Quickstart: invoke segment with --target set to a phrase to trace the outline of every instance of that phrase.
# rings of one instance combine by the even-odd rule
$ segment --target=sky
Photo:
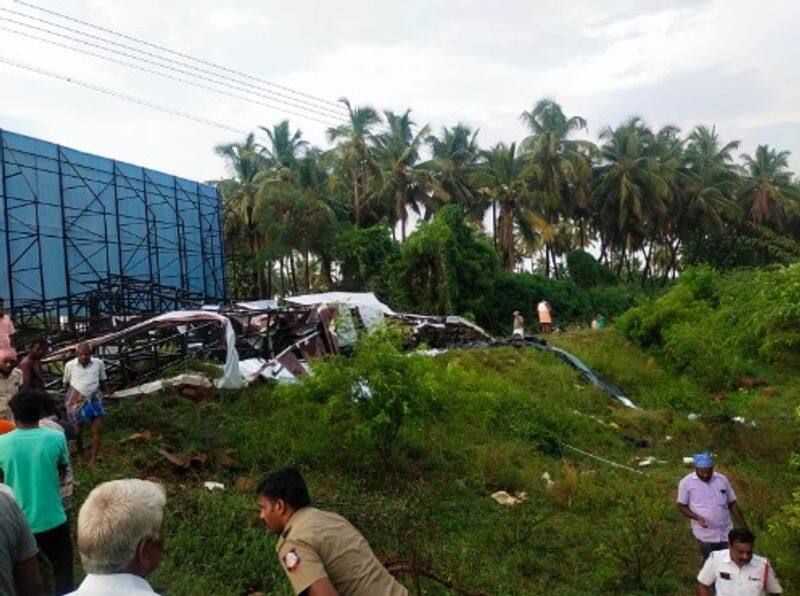
[[[216,145],[243,139],[243,133],[287,118],[311,142],[327,147],[325,129],[339,121],[335,104],[320,104],[306,96],[332,101],[345,96],[354,104],[401,111],[411,107],[414,122],[431,125],[433,131],[462,121],[478,129],[481,146],[521,140],[526,132],[518,116],[543,96],[557,100],[568,115],[580,115],[588,121],[587,138],[595,139],[602,128],[638,114],[653,128],[673,123],[686,132],[699,123],[716,126],[724,141],[741,140],[740,152],[751,152],[761,143],[791,152],[790,167],[800,174],[800,69],[797,65],[800,1],[679,0],[465,1],[424,1],[340,0],[333,2],[250,0],[136,0],[29,0],[33,4],[211,62],[307,95],[300,95],[249,79],[252,84],[289,96],[304,115],[288,114],[285,96],[275,108],[243,101],[29,38],[34,35],[99,53],[98,49],[64,39],[63,35],[78,36],[60,28],[62,38],[18,24],[54,28],[11,12],[22,13],[105,38],[110,36],[10,0],[0,1],[0,60],[10,60],[222,124],[226,129],[167,114],[52,77],[0,63],[0,128],[197,180],[212,180],[226,175],[225,164],[212,150]],[[323,107],[323,114],[304,111],[312,104]],[[146,63],[116,55],[116,59],[151,67]],[[136,46],[158,55],[153,47]],[[6,29],[26,32],[27,38]]]

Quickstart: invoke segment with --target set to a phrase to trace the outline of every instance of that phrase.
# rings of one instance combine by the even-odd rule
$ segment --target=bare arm
[[[688,505],[684,504],[678,503],[678,507],[682,514],[687,517],[691,519],[696,520],[703,528],[707,527],[708,522],[701,516],[692,511]]]
[[[314,582],[304,593],[308,596],[338,596],[338,592],[332,583],[329,578],[325,577]]]
[[[697,591],[698,596],[712,596],[712,592],[710,587],[698,582],[698,593]]]
[[[741,527],[747,528],[748,527],[742,512],[738,505],[738,501],[733,501],[728,504],[729,511]]]
[[[37,558],[38,557],[34,556],[27,560],[17,564],[14,568],[14,576],[19,592],[20,596],[42,596],[46,595],[44,583],[41,576]]]

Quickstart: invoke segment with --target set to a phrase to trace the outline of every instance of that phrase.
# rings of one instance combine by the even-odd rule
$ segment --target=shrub
[[[677,370],[686,372],[700,379],[710,386],[730,385],[734,376],[750,372],[761,362],[778,362],[794,366],[800,353],[800,335],[796,332],[800,325],[800,264],[757,271],[745,270],[721,274],[706,266],[689,269],[668,292],[656,299],[644,301],[620,318],[619,327],[626,336],[641,345],[657,349],[668,364]]]
[[[375,449],[384,457],[392,452],[402,427],[410,419],[420,419],[433,405],[430,375],[432,370],[431,360],[423,356],[403,353],[400,348],[401,337],[389,329],[364,336],[355,347],[352,358],[339,357],[313,366],[314,374],[299,384],[281,387],[279,393],[288,402],[310,401],[325,405],[327,420],[334,431],[331,437],[335,440],[347,439],[354,445],[362,444]]]

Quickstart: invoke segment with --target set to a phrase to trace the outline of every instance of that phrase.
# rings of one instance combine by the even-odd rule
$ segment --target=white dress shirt
[[[124,573],[116,574],[88,574],[76,591],[72,592],[69,596],[134,596],[151,595],[156,594],[147,581],[139,576]]]
[[[769,562],[765,558],[754,554],[750,562],[741,568],[732,561],[729,548],[712,552],[706,561],[697,578],[699,582],[706,586],[714,585],[717,596],[762,596],[766,594],[782,594],[782,589]]]

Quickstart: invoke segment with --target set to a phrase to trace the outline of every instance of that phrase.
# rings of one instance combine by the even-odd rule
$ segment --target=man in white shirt
[[[155,593],[146,579],[159,565],[162,553],[164,534],[164,512],[166,497],[163,487],[153,482],[135,479],[124,479],[102,483],[92,490],[80,510],[77,523],[78,545],[83,567],[87,574],[80,586],[72,595],[77,596],[136,596],[151,595]]]
[[[91,346],[87,343],[80,343],[76,349],[76,358],[67,362],[64,368],[63,382],[66,389],[65,401],[68,419],[75,429],[78,451],[81,455],[83,451],[82,436],[82,427],[89,423],[92,433],[91,465],[96,467],[101,440],[101,429],[104,412],[100,391],[101,383],[107,379],[104,363],[101,359],[92,357]]]
[[[767,594],[782,594],[782,589],[768,560],[753,553],[754,536],[747,528],[738,528],[730,531],[728,536],[729,549],[712,551],[698,575],[698,596],[712,596],[712,584],[717,596],[763,596]]]

